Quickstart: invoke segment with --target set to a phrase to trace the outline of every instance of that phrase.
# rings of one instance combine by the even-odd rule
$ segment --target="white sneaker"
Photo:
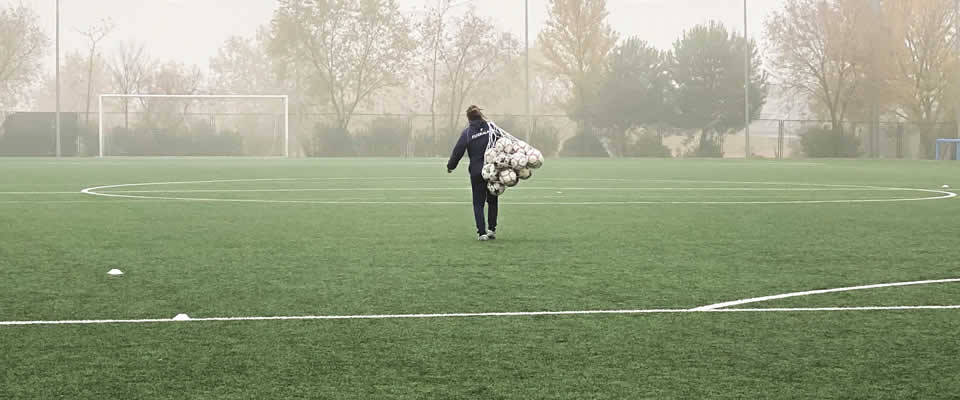
[[[496,233],[497,232],[488,230],[486,236],[487,236],[489,240],[495,240],[496,238]]]
[[[479,241],[487,241],[491,239],[487,236],[489,235],[483,234],[485,235],[479,235],[478,238]]]

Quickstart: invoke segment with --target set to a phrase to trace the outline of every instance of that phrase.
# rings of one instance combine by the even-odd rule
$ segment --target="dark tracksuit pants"
[[[491,231],[495,231],[497,226],[498,202],[498,197],[489,195],[486,186],[486,182],[482,179],[481,172],[484,162],[484,155],[491,139],[495,141],[499,134],[492,132],[489,123],[482,119],[470,120],[470,125],[462,132],[447,164],[448,173],[454,171],[465,153],[469,154],[470,163],[469,170],[471,181],[474,213],[478,234],[482,235],[486,233],[488,225],[484,222],[484,210],[485,204],[489,204],[489,208],[487,222]]]
[[[475,220],[478,232],[481,235],[486,234],[487,226],[484,221],[484,207],[485,203],[489,204],[489,208],[487,222],[491,231],[495,231],[497,226],[498,206],[498,196],[491,195],[487,190],[487,182],[479,175],[475,176],[471,175],[471,180],[473,199],[473,205]]]

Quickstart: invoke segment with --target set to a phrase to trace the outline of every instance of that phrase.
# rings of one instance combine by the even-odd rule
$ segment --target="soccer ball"
[[[489,163],[485,164],[481,171],[481,175],[483,179],[488,181],[492,178],[497,175],[497,168],[495,164]]]
[[[521,140],[515,144],[517,154],[518,153],[527,153],[532,147],[527,143]]]
[[[501,182],[505,185],[509,187],[515,186],[518,182],[517,175],[513,170],[507,169],[500,172],[499,177]]]
[[[517,153],[512,156],[510,160],[511,168],[518,170],[526,167],[528,162],[528,157],[523,153]]]
[[[510,166],[510,157],[508,154],[504,153],[499,153],[496,157],[494,162],[497,166],[499,168],[509,168]]]
[[[495,148],[496,152],[501,153],[503,152],[508,140],[509,139],[501,139],[496,141],[494,145],[494,150]]]
[[[527,166],[530,168],[534,169],[539,168],[542,164],[542,163],[539,158],[535,155],[528,155],[527,158]]]
[[[532,150],[527,153],[527,163],[528,167],[535,169],[542,166],[544,160],[542,154],[537,150]]]
[[[527,168],[521,168],[516,171],[516,174],[519,179],[524,180],[528,179],[532,176],[532,172],[531,169]]]
[[[484,160],[485,164],[491,164],[495,162],[497,154],[498,154],[497,150],[494,148],[490,148],[485,151],[484,156]]]
[[[500,173],[501,169],[497,168],[493,174],[488,179],[484,179],[489,183],[502,183],[500,180]]]
[[[487,184],[487,189],[490,194],[494,196],[498,196],[502,194],[506,191],[506,186],[498,182],[491,182]]]
[[[504,145],[503,152],[507,154],[512,154],[516,153],[517,149],[516,143],[514,141],[507,139],[505,144]]]

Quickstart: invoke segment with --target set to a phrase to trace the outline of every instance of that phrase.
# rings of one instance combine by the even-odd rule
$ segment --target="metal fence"
[[[140,112],[112,112],[104,114],[106,155],[185,155],[278,156],[283,154],[282,114],[276,112],[254,113],[202,112],[177,114],[174,121],[158,123],[155,116]],[[899,159],[935,159],[935,139],[960,137],[955,122],[925,124],[905,122],[845,122],[834,131],[828,121],[762,119],[751,123],[749,144],[752,158],[795,159],[821,156],[838,157]],[[565,115],[493,115],[488,116],[514,135],[529,140],[551,157],[685,157],[704,156],[739,158],[746,157],[746,137],[743,130],[713,137],[711,151],[703,151],[706,145],[699,130],[657,126],[620,130],[598,127],[588,121],[577,121]],[[447,155],[465,124],[461,115],[389,114],[353,114],[345,130],[335,113],[290,113],[290,156],[301,157],[363,156],[426,157]],[[34,130],[13,132],[9,123],[17,113],[0,112],[0,155],[31,156],[50,156],[56,154],[56,138],[50,116]],[[68,156],[93,156],[98,153],[97,114],[64,113],[70,128],[61,135],[61,154]],[[944,145],[942,158],[953,159],[953,149]],[[827,151],[818,153],[824,145]]]
[[[836,140],[832,143],[838,146],[847,146],[848,151],[840,151],[837,157],[888,159],[935,159],[935,139],[940,138],[954,138],[960,135],[955,122],[933,123],[890,122],[861,122],[849,121],[834,129],[828,121],[802,120],[758,120],[751,123],[751,152],[759,157],[772,158],[805,158],[817,156],[815,138],[818,132],[826,132]],[[726,143],[733,142],[739,144],[746,140],[741,132],[726,139]],[[741,147],[734,147],[725,155],[735,157],[742,157],[744,153]]]

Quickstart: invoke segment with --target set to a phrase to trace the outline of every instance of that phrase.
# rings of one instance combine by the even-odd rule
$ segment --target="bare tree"
[[[428,10],[425,20],[420,25],[420,35],[430,54],[430,84],[431,90],[430,101],[431,129],[434,142],[433,144],[436,149],[438,143],[437,139],[436,114],[436,110],[438,82],[438,70],[443,36],[445,29],[445,17],[451,6],[451,0],[437,0],[437,6]]]
[[[97,53],[97,46],[109,33],[114,28],[114,24],[108,19],[104,19],[97,25],[89,27],[86,31],[77,31],[87,39],[89,47],[88,60],[88,67],[86,79],[87,83],[85,117],[85,126],[89,126],[91,97],[94,83],[93,77],[94,73],[95,59],[99,56]]]
[[[281,0],[272,20],[273,38],[270,51],[275,55],[287,55],[306,62],[313,67],[314,79],[322,82],[329,94],[329,99],[336,115],[339,128],[346,129],[358,106],[384,88],[400,86],[413,58],[409,55],[415,46],[411,36],[411,29],[395,0]]]
[[[950,86],[960,72],[960,60],[953,44],[954,27],[957,23],[953,0],[930,0],[920,1],[894,0],[886,3],[886,14],[890,19],[889,25],[893,27],[897,45],[894,54],[896,74],[892,87],[897,106],[895,112],[904,119],[922,124],[922,135],[921,152],[932,158],[932,143],[937,132],[932,126],[948,118],[950,109]]]
[[[902,109],[897,111],[903,118],[913,121],[928,123],[940,121],[946,115],[947,95],[951,81],[955,79],[958,61],[951,38],[954,26],[956,22],[951,0],[927,0],[920,2],[904,0],[897,0],[887,3],[890,8],[889,15],[896,30],[897,40],[896,64],[898,72],[896,94]]]
[[[119,94],[133,94],[140,93],[147,81],[152,62],[145,51],[144,45],[133,42],[121,43],[109,65],[114,87]],[[129,99],[125,98],[121,102],[124,115],[124,128],[129,130]]]
[[[786,0],[783,8],[773,13],[766,23],[772,54],[770,62],[781,84],[796,94],[806,96],[825,108],[835,133],[842,134],[842,123],[858,95],[858,91],[866,80],[864,43],[861,34],[866,23],[863,0]]]
[[[493,108],[509,110],[520,110],[526,107],[525,76],[525,64],[521,57],[514,57],[509,64],[491,71],[491,73],[470,97],[479,99],[478,102]],[[570,97],[569,81],[548,69],[548,61],[538,47],[531,47],[530,51],[531,111],[536,110],[535,113],[560,114],[564,112],[565,103]]]
[[[177,62],[170,61],[159,64],[150,71],[145,86],[151,94],[184,95],[197,94],[203,81],[203,77],[199,68],[195,66],[189,66]],[[188,99],[173,101],[166,99],[140,99],[143,109],[147,126],[165,128],[171,131],[177,131],[179,127],[183,126],[187,132],[191,128],[186,118],[193,101]]]
[[[445,70],[443,75],[449,90],[449,98],[448,127],[453,128],[467,98],[480,82],[484,81],[487,76],[495,74],[497,70],[508,66],[519,53],[519,42],[509,34],[497,30],[491,21],[478,16],[472,7],[466,14],[454,20],[452,30],[444,38],[439,48],[439,55]]]
[[[0,10],[0,106],[13,106],[33,81],[38,78],[41,64],[41,59],[48,44],[48,39],[41,29],[39,24],[37,14],[22,4]]]
[[[275,46],[281,42],[270,25],[260,26],[254,38],[234,38],[227,41],[211,61],[212,83],[216,89],[236,93],[260,93],[264,94],[287,93],[291,116],[289,129],[293,135],[295,146],[302,154],[311,155],[315,147],[307,118],[309,113],[320,109],[322,104],[327,103],[328,91],[321,80],[314,79],[315,69],[311,63],[291,52],[279,51]]]
[[[60,77],[60,85],[61,93],[60,98],[61,110],[72,112],[83,110],[85,99],[88,62],[85,52],[72,50],[66,52],[61,56]],[[57,100],[56,93],[57,80],[52,72],[45,74],[42,80],[32,92],[31,99],[35,108],[43,111],[55,109]],[[97,60],[99,68],[103,69],[103,60]],[[104,76],[101,70],[100,79],[103,80]]]

